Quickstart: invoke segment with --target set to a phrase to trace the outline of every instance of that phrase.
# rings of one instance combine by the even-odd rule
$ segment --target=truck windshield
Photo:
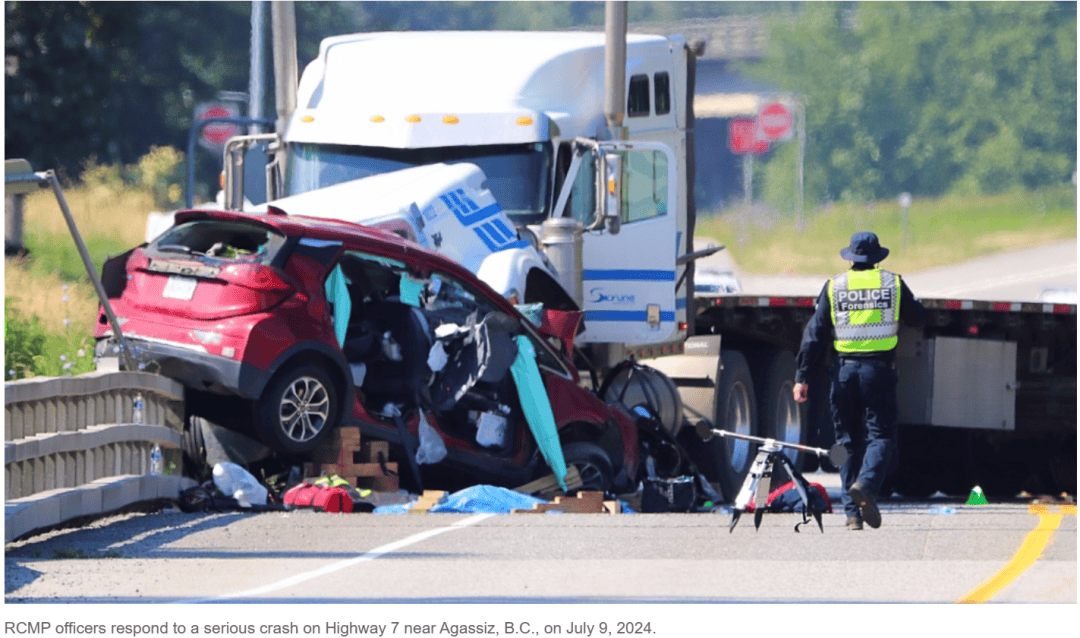
[[[548,204],[545,195],[550,172],[551,150],[547,144],[497,145],[403,149],[338,145],[290,143],[285,196],[294,195],[344,182],[415,166],[439,163],[469,162],[477,165],[487,176],[487,185],[504,211],[518,224],[538,223],[546,217]]]

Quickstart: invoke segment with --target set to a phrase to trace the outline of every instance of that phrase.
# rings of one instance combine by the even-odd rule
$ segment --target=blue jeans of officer
[[[897,453],[896,424],[897,420],[896,373],[892,366],[877,362],[854,359],[842,359],[831,370],[830,404],[837,441],[846,448],[849,456],[846,464],[839,469],[843,487],[842,500],[848,518],[860,518],[859,509],[848,494],[848,490],[855,481],[862,483],[872,494],[877,494]]]

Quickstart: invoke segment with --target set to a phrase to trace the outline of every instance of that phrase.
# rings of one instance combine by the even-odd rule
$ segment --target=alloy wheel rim
[[[603,485],[603,472],[596,465],[586,462],[584,463],[574,463],[573,465],[577,467],[583,488],[588,488],[595,485],[594,489],[602,489]]]
[[[304,376],[296,379],[288,386],[282,397],[279,409],[279,421],[284,435],[294,442],[303,443],[311,440],[319,434],[325,426],[329,415],[330,399],[327,389],[317,378]]]

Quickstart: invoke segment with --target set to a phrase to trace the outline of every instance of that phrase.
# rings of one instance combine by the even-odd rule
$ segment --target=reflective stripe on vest
[[[834,346],[839,353],[858,353],[887,351],[896,347],[899,325],[900,276],[880,269],[849,271],[830,280],[828,292],[835,335]]]

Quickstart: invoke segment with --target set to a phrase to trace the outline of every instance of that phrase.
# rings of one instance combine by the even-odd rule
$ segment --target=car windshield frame
[[[539,143],[398,149],[393,148],[292,142],[289,147],[285,185],[285,196],[295,195],[344,182],[412,167],[440,163],[453,164],[465,162],[476,164],[486,174],[486,184],[505,213],[518,225],[539,223],[547,217],[550,203],[547,196],[553,147],[547,143]]]

